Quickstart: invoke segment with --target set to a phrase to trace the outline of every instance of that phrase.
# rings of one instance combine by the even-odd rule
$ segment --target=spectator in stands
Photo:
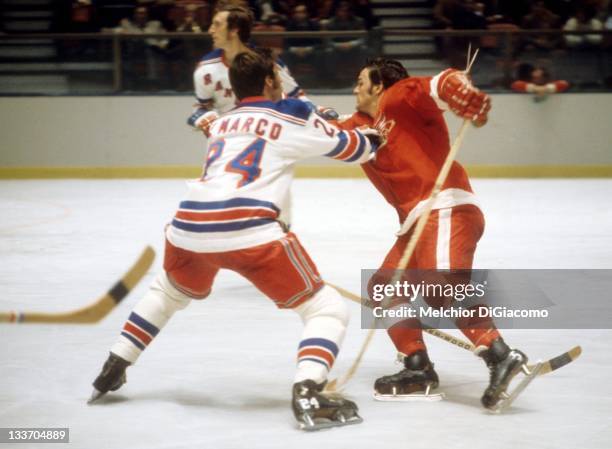
[[[152,37],[144,39],[131,39],[127,40],[124,47],[126,54],[124,65],[127,73],[125,78],[126,84],[135,87],[140,87],[141,83],[150,84],[157,84],[160,79],[161,72],[163,64],[162,60],[165,56],[165,51],[170,41],[166,38]],[[118,33],[141,34],[145,35],[150,34],[158,34],[166,32],[160,21],[149,19],[149,13],[147,7],[141,6],[135,9],[132,19],[125,18],[121,20],[119,26],[113,30]]]
[[[484,4],[473,0],[462,0],[457,3],[453,13],[451,26],[455,29],[486,29],[487,23],[484,13]]]
[[[336,70],[331,75],[340,80],[353,79],[349,75],[355,73],[363,64],[366,54],[365,37],[347,36],[345,37],[335,37],[330,40],[326,55],[328,59],[328,67],[334,66],[343,68],[343,70]],[[363,19],[355,15],[351,3],[347,1],[341,1],[338,5],[335,16],[329,20],[326,28],[331,31],[365,31],[365,24]]]
[[[534,101],[539,102],[543,101],[551,94],[563,92],[569,88],[569,83],[564,80],[553,80],[549,72],[544,68],[525,63],[518,66],[517,73],[517,80],[511,84],[512,90],[522,93],[530,93],[534,94]]]
[[[314,62],[314,53],[317,46],[320,45],[320,40],[316,38],[308,38],[301,37],[297,38],[291,38],[287,39],[287,60],[288,64],[305,62],[310,64]],[[320,31],[320,27],[318,22],[310,18],[306,3],[297,3],[294,7],[291,13],[291,17],[288,21],[286,27],[287,31],[299,31],[303,32]]]
[[[599,31],[603,30],[603,23],[595,17],[596,11],[590,8],[579,7],[581,8],[577,8],[576,13],[568,20],[563,28],[566,31]],[[590,48],[598,46],[602,43],[602,34],[583,34],[581,35],[565,35],[565,40],[568,47],[573,48]]]
[[[273,0],[272,2],[273,10],[277,13],[283,15],[288,18],[292,17],[296,6],[300,5],[304,5],[307,10],[307,14],[308,18],[312,19],[317,17],[317,11],[315,2],[305,2],[302,0]]]
[[[370,0],[356,0],[353,5],[355,15],[363,19],[366,29],[369,30],[378,25],[378,20],[374,14],[372,8]]]
[[[558,29],[561,25],[560,18],[546,7],[544,1],[537,1],[532,4],[530,14],[524,17],[521,23],[521,28],[525,29],[544,30]],[[526,36],[524,41],[523,48],[529,49],[550,50],[558,47],[560,43],[559,36],[550,34],[539,34],[541,35]]]
[[[365,23],[363,19],[355,15],[352,4],[348,1],[341,1],[338,6],[335,16],[328,23],[326,28],[331,31],[361,31],[365,30]],[[346,37],[337,37],[332,40],[334,48],[341,50],[350,50],[364,45],[364,41],[362,38]]]
[[[438,0],[434,6],[433,11],[434,27],[438,29],[448,29],[452,28],[453,20],[456,11],[459,7],[460,0]]]
[[[283,26],[283,18],[279,14],[273,13],[267,15],[263,23],[259,23],[252,28],[254,32],[262,31],[273,32],[282,32],[286,30],[285,26]],[[263,47],[270,48],[273,54],[275,59],[280,57],[284,47],[284,40],[282,36],[274,36],[270,37],[260,37],[254,38],[256,45]]]

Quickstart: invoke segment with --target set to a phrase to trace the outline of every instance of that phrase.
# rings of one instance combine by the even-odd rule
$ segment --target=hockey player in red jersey
[[[323,283],[315,265],[294,234],[288,231],[279,220],[286,203],[296,161],[321,154],[344,162],[363,163],[375,152],[378,136],[374,130],[339,131],[319,118],[305,102],[294,99],[280,100],[282,93],[278,70],[268,52],[262,51],[237,54],[228,74],[240,104],[211,124],[207,162],[201,178],[190,181],[188,191],[166,232],[164,269],[131,313],[100,374],[95,380],[92,401],[124,385],[126,368],[134,363],[174,314],[188,305],[192,299],[205,299],[210,293],[215,277],[220,269],[228,269],[243,275],[280,308],[294,310],[305,324],[298,350],[297,368],[293,389],[293,411],[301,427],[307,430],[362,422],[354,403],[340,396],[329,397],[323,394],[323,388],[344,336],[349,316],[347,308],[337,292]]]
[[[337,124],[345,130],[364,125],[374,125],[381,135],[382,143],[375,158],[361,166],[370,180],[397,212],[401,227],[398,238],[369,285],[388,282],[391,270],[396,269],[450,149],[448,128],[442,113],[448,109],[477,126],[485,125],[490,107],[490,98],[474,87],[462,71],[448,69],[433,77],[410,77],[399,61],[378,58],[368,62],[359,75],[354,92],[357,103],[357,113]],[[435,202],[424,231],[408,264],[408,269],[439,270],[471,269],[476,245],[484,230],[484,219],[464,168],[455,161]],[[388,333],[404,362],[404,369],[396,374],[379,378],[375,383],[375,395],[398,396],[428,391],[438,386],[438,377],[428,356],[419,322],[402,321],[388,328]],[[525,354],[508,347],[490,319],[480,319],[476,327],[457,322],[490,369],[490,384],[482,396],[482,405],[493,409],[503,397],[510,381],[527,361]]]

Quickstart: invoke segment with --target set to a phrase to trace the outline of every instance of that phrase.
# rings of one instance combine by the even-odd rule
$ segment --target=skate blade
[[[522,368],[523,372],[528,369],[528,372],[525,376],[512,392],[502,399],[492,408],[490,410],[494,413],[498,414],[509,408],[510,406],[522,392],[539,374],[543,367],[543,362],[539,361],[529,369],[524,364]]]
[[[439,393],[431,393],[427,394],[423,393],[399,394],[381,394],[377,392],[374,392],[373,396],[375,400],[379,401],[390,402],[434,402],[443,400],[445,398],[445,394],[441,392]]]
[[[394,393],[390,394],[384,394],[380,393],[375,390],[373,395],[375,400],[393,402],[391,401],[404,402],[429,402],[440,401],[445,397],[444,393],[431,393],[432,388],[431,385],[427,385],[426,389],[422,392],[416,391],[411,393],[401,394],[396,393],[395,386],[393,389]]]
[[[94,388],[93,392],[92,392],[91,396],[87,402],[88,405],[90,405],[94,403],[103,396],[104,396],[105,393],[103,393]]]
[[[314,420],[309,417],[303,421],[299,421],[299,426],[300,430],[309,431],[316,431],[338,427],[362,423],[363,419],[359,415],[355,414],[350,418],[343,420],[345,421],[336,420],[332,420],[320,418]]]

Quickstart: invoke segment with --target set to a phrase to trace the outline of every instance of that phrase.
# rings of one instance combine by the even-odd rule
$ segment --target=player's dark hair
[[[229,70],[229,75],[230,83],[235,94],[239,100],[252,96],[258,96],[262,95],[264,89],[266,77],[275,77],[275,73],[274,69],[275,63],[270,49],[264,48],[258,48],[253,51],[245,52],[238,54],[234,59]]]
[[[369,76],[371,83],[377,85],[382,84],[385,90],[397,82],[409,76],[408,72],[400,62],[396,60],[379,57],[372,59],[368,59],[364,67],[369,69]]]
[[[239,38],[245,44],[250,38],[252,28],[254,20],[254,16],[251,10],[245,7],[235,5],[227,4],[220,7],[216,12],[228,12],[227,21],[227,29],[230,30],[237,29]]]

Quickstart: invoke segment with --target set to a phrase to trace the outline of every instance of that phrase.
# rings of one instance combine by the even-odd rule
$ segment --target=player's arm
[[[299,126],[295,126],[291,131],[288,144],[282,145],[285,156],[297,161],[311,157],[322,156],[332,158],[347,163],[362,163],[370,159],[377,149],[379,142],[378,132],[371,128],[348,130],[341,130],[312,112],[307,105],[295,100],[285,100],[292,108],[303,111],[304,122]]]
[[[447,69],[431,79],[431,91],[432,97],[437,100],[439,106],[445,106],[458,116],[471,121],[475,126],[482,126],[488,121],[488,113],[491,108],[491,101],[489,96],[475,87],[464,72],[456,69]]]
[[[219,115],[215,110],[213,97],[212,82],[207,82],[207,77],[211,77],[205,70],[203,66],[196,68],[193,76],[195,93],[197,101],[191,114],[187,120],[187,124],[195,128],[203,131],[206,136],[208,136],[210,125],[217,119]]]

